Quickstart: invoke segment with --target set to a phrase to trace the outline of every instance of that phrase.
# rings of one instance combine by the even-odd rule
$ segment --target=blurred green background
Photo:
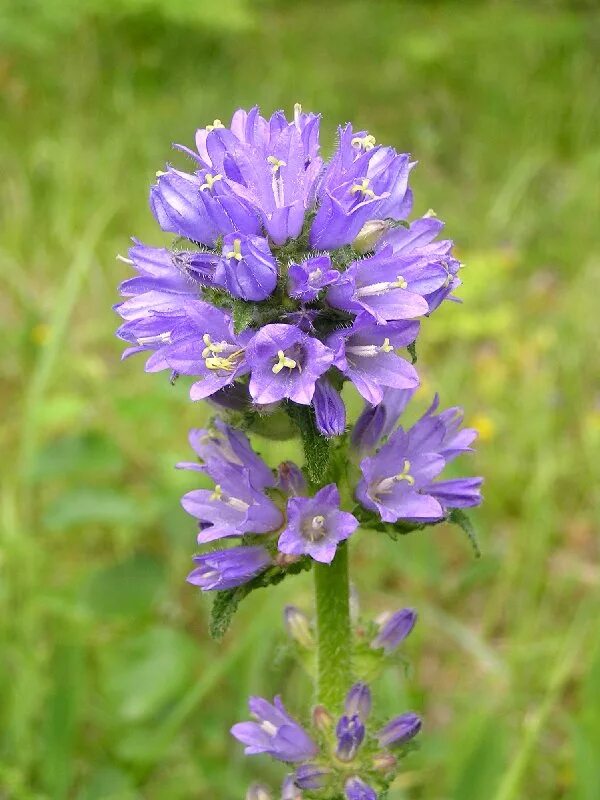
[[[0,797],[12,800],[205,800],[237,800],[253,778],[278,783],[283,772],[265,758],[245,759],[226,731],[244,715],[247,694],[284,691],[292,710],[301,714],[307,683],[290,662],[280,615],[286,601],[310,608],[311,576],[303,575],[248,599],[222,644],[206,636],[209,601],[183,582],[195,547],[194,522],[179,509],[179,496],[193,485],[193,475],[174,472],[173,463],[189,456],[185,431],[206,419],[206,407],[190,404],[183,382],[171,388],[165,375],[144,375],[141,361],[120,362],[111,305],[128,268],[115,260],[132,234],[157,245],[164,241],[147,208],[147,187],[167,159],[184,165],[170,142],[192,143],[195,128],[258,102],[266,113],[296,103],[323,113],[322,143],[330,152],[336,123],[350,120],[419,159],[414,179],[417,212],[438,211],[465,264],[462,307],[449,303],[424,325],[418,361],[424,378],[421,408],[439,388],[444,406],[460,402],[481,433],[478,454],[460,469],[486,475],[486,503],[474,516],[485,556],[476,562],[461,532],[442,526],[395,543],[371,533],[353,547],[353,571],[363,608],[371,613],[408,604],[420,609],[420,624],[404,650],[414,665],[408,677],[393,669],[377,684],[377,704],[386,714],[414,708],[426,717],[420,751],[410,756],[389,800],[547,800],[598,800],[600,793],[599,481],[600,387],[598,371],[600,227],[600,16],[593,2],[285,2],[281,0],[4,0],[0,3],[1,177],[1,420],[2,472]],[[273,465],[290,450],[262,444]]]

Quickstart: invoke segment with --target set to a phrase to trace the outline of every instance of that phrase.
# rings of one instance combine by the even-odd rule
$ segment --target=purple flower
[[[304,333],[292,325],[273,324],[264,327],[252,338],[247,347],[246,356],[251,368],[250,393],[256,403],[266,404],[288,398],[300,404],[310,404],[315,390],[315,382],[329,367],[333,360],[333,352],[318,340]]]
[[[310,246],[325,249],[333,249],[352,243],[366,222],[371,219],[390,217],[402,219],[410,209],[410,197],[408,193],[408,176],[412,166],[408,154],[398,154],[391,148],[375,147],[373,137],[363,132],[354,133],[351,124],[339,129],[339,144],[321,180],[318,192],[319,204],[310,232]]]
[[[297,787],[301,789],[320,789],[326,787],[329,782],[331,774],[331,770],[309,763],[301,766],[297,768],[294,779]]]
[[[442,286],[448,275],[442,265],[424,266],[416,259],[405,259],[394,255],[391,246],[387,246],[369,257],[353,262],[343,274],[338,282],[328,289],[326,300],[332,307],[356,314],[365,311],[379,324],[384,324],[388,321],[413,319],[429,312],[429,306],[423,295],[432,292]]]
[[[415,391],[414,389],[400,389],[386,388],[383,392],[383,397],[380,403],[375,406],[367,403],[363,411],[357,420],[353,428],[351,441],[353,449],[360,455],[364,455],[374,449],[378,442],[392,431]]]
[[[371,709],[371,692],[367,684],[359,682],[352,686],[347,695],[345,703],[345,714],[351,717],[357,715],[363,723],[368,719]]]
[[[234,296],[245,300],[260,301],[266,299],[275,289],[277,282],[277,263],[271,252],[267,240],[258,236],[247,236],[239,234],[230,234],[223,239],[222,257],[217,264],[215,274],[215,284],[224,288]]]
[[[348,780],[345,785],[345,795],[348,800],[377,800],[377,794],[372,788],[362,781],[363,780],[356,776]]]
[[[286,461],[281,463],[277,469],[276,487],[286,494],[294,496],[306,494],[308,488],[306,480],[302,471],[297,465],[290,461]]]
[[[204,462],[219,460],[239,468],[242,474],[247,469],[252,486],[259,491],[275,485],[275,479],[272,471],[258,455],[254,452],[246,435],[216,417],[212,429],[192,429],[189,434],[189,441],[192,448]],[[206,471],[204,467],[196,463],[182,462],[177,467],[201,471]]]
[[[273,562],[266,548],[258,546],[243,546],[221,551],[210,552],[202,555],[194,556],[193,560],[198,566],[186,577],[189,583],[199,586],[203,591],[227,589],[239,586],[247,582],[266,569]]]
[[[421,292],[427,301],[430,313],[460,285],[460,279],[456,276],[461,264],[451,256],[452,240],[433,241],[445,225],[437,218],[429,216],[415,220],[408,228],[399,227],[387,233],[378,243],[378,249],[391,246],[394,256],[415,261],[425,270],[430,277],[439,276],[427,287],[428,291]],[[438,286],[434,285],[444,278]]]
[[[383,649],[387,653],[392,652],[410,633],[416,624],[417,618],[417,614],[415,610],[410,608],[404,608],[388,616],[381,624],[378,634],[371,643],[372,649]]]
[[[278,541],[279,551],[292,555],[308,554],[315,560],[325,563],[331,563],[335,555],[338,544],[348,538],[356,529],[359,523],[352,514],[339,510],[340,500],[338,488],[335,484],[329,484],[320,490],[312,498],[293,497],[288,500],[287,511],[287,524]]]
[[[404,744],[417,735],[421,728],[422,724],[420,717],[416,714],[411,712],[407,712],[393,719],[376,734],[380,746],[387,747]]]
[[[310,302],[316,300],[321,290],[337,282],[340,276],[339,272],[332,268],[330,256],[325,254],[308,258],[300,263],[292,263],[288,270],[288,295],[303,302]]]
[[[298,762],[310,759],[317,755],[318,748],[308,734],[287,712],[280,698],[276,696],[272,704],[260,697],[251,697],[249,701],[249,709],[256,722],[242,722],[233,726],[230,731],[236,739],[246,745],[245,751],[247,755],[266,753],[279,760],[287,762]]]
[[[351,716],[345,714],[340,718],[336,727],[336,735],[337,739],[336,754],[337,758],[345,762],[349,762],[353,760],[357,753],[359,748],[363,741],[365,736],[365,727],[358,714]]]
[[[150,291],[194,295],[199,292],[199,283],[185,270],[185,256],[171,251],[166,248],[152,247],[144,244],[138,240],[133,239],[134,245],[128,249],[128,258],[120,259],[135,268],[138,275],[121,283],[119,290],[123,296],[136,296]]]
[[[150,207],[162,230],[182,236],[199,243],[211,246],[215,244],[219,235],[236,231],[243,233],[258,233],[260,226],[259,220],[245,202],[231,193],[217,194],[216,185],[222,177],[205,172],[192,175],[169,167],[167,171],[158,175],[157,183],[150,190]]]
[[[374,456],[363,459],[360,464],[363,477],[357,488],[356,496],[365,507],[378,511],[382,519],[387,522],[395,522],[400,519],[434,521],[445,516],[446,508],[476,505],[482,500],[479,491],[481,479],[476,478],[433,481],[444,469],[446,463],[462,453],[470,451],[470,445],[477,433],[472,429],[461,429],[462,415],[460,409],[452,408],[436,416],[437,396],[430,409],[406,432],[399,427]]]
[[[326,437],[338,436],[344,433],[346,421],[346,412],[344,403],[339,393],[332,385],[327,376],[323,376],[316,381],[313,403],[317,428],[322,435]]]
[[[349,378],[366,401],[376,406],[383,400],[383,389],[388,386],[397,389],[415,389],[419,384],[419,377],[414,367],[407,361],[395,353],[396,348],[404,347],[414,341],[418,333],[419,322],[397,322],[382,326],[374,323],[364,315],[360,315],[350,328],[338,330],[328,338],[327,343],[335,353],[334,365]]]
[[[252,479],[250,469],[229,462],[219,456],[209,458],[204,465],[182,463],[180,466],[204,472],[210,476],[215,482],[214,490],[206,489],[193,490],[184,495],[181,502],[184,509],[201,522],[198,543],[205,543],[225,537],[240,536],[246,533],[267,533],[277,530],[283,522],[283,517],[278,507],[266,495],[264,491],[255,489],[253,481],[260,483],[260,478],[256,473]]]
[[[166,364],[178,373],[200,378],[190,388],[190,398],[195,401],[205,399],[232,383],[239,377],[249,371],[249,366],[244,356],[244,348],[252,334],[248,330],[239,335],[234,333],[231,315],[202,302],[197,306],[187,310],[186,319],[169,335],[169,346],[162,351]]]

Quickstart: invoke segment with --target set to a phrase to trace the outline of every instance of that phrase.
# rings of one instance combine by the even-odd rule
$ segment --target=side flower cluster
[[[204,545],[223,540],[243,540],[243,544],[194,556],[196,567],[187,578],[204,590],[233,588],[254,578],[273,564],[286,565],[303,556],[325,563],[333,561],[337,547],[357,530],[359,522],[351,511],[342,509],[339,487],[334,483],[328,484],[311,496],[301,468],[291,462],[284,462],[273,472],[252,448],[246,435],[217,418],[210,429],[195,429],[190,432],[190,443],[201,462],[182,462],[178,467],[202,473],[214,481],[213,489],[193,489],[182,498],[183,508],[199,522],[198,543]],[[412,393],[388,391],[382,404],[374,408],[368,406],[355,427],[352,444],[353,452],[361,458],[356,470],[355,497],[366,513],[383,522],[435,522],[444,519],[451,509],[477,505],[481,502],[481,477],[438,480],[448,462],[467,451],[476,435],[473,429],[461,427],[462,411],[455,407],[437,414],[437,396],[426,413],[406,431],[395,423]]]
[[[372,704],[371,691],[365,683],[358,682],[348,691],[342,715],[336,719],[320,705],[314,709],[310,732],[288,713],[279,696],[271,703],[260,697],[250,697],[249,709],[254,720],[235,724],[231,730],[232,735],[243,744],[247,755],[265,754],[293,766],[293,771],[286,777],[282,789],[282,798],[301,799],[303,790],[337,796],[342,794],[348,800],[377,800],[379,790],[387,786],[397,767],[398,759],[404,748],[420,731],[422,722],[418,715],[412,712],[403,713],[384,724],[372,728],[368,725]],[[266,787],[254,785],[248,792],[247,798],[272,798]]]
[[[327,165],[320,156],[319,117],[296,106],[292,121],[279,111],[266,120],[257,109],[235,111],[228,127],[218,120],[196,132],[196,149],[178,146],[194,163],[190,173],[167,166],[150,190],[150,207],[161,229],[177,237],[172,247],[153,247],[134,240],[126,260],[138,274],[120,285],[124,300],[115,307],[123,322],[117,334],[129,344],[123,357],[144,351],[147,370],[192,376],[191,399],[218,398],[229,387],[238,385],[258,410],[286,401],[314,407],[317,425],[325,437],[343,433],[347,419],[339,390],[344,381],[351,381],[368,403],[378,404],[386,387],[409,389],[418,386],[418,374],[399,351],[416,341],[420,318],[430,314],[459,284],[459,262],[451,255],[452,241],[437,239],[444,225],[432,215],[405,222],[413,205],[408,180],[414,164],[408,155],[376,143],[373,136],[348,124],[339,128],[337,148]]]

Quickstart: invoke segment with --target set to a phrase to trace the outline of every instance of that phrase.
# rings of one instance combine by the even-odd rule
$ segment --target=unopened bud
[[[328,785],[331,774],[331,770],[314,764],[304,764],[297,768],[295,776],[295,782],[296,786],[302,789],[321,789]]]
[[[318,704],[313,711],[313,724],[319,731],[326,732],[333,726],[333,718],[324,706]]]
[[[353,249],[360,253],[364,253],[371,252],[379,240],[383,235],[389,229],[390,225],[386,220],[371,220],[363,225],[352,245]]]
[[[314,648],[315,642],[310,627],[310,622],[307,616],[297,606],[287,605],[284,610],[284,622],[289,635],[303,647],[309,649]]]
[[[264,785],[260,784],[252,784],[249,788],[246,794],[246,800],[272,800],[272,796],[268,789]]]
[[[384,774],[391,772],[397,766],[397,759],[392,753],[386,752],[382,752],[374,755],[373,760],[373,769]]]

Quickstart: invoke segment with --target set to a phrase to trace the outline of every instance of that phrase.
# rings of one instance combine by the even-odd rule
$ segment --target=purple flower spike
[[[230,234],[224,238],[223,245],[222,258],[218,261],[215,273],[215,283],[228,291],[235,297],[251,301],[262,301],[271,295],[277,283],[277,263],[270,250],[267,240],[258,236],[247,236],[239,234]]]
[[[352,686],[347,695],[345,703],[345,711],[347,716],[352,717],[357,715],[362,722],[365,723],[371,711],[371,692],[367,684],[359,682]]]
[[[246,352],[246,357],[251,369],[250,392],[255,402],[265,404],[288,398],[300,404],[310,404],[315,390],[315,382],[329,367],[333,360],[333,352],[318,340],[304,333],[294,326],[282,324],[272,324],[264,327],[250,340]]]
[[[313,256],[298,264],[294,263],[290,265],[288,272],[288,292],[290,296],[303,302],[310,302],[316,300],[321,290],[337,282],[340,277],[340,273],[331,267],[331,258],[327,255]]]
[[[385,747],[404,744],[417,735],[421,728],[422,722],[420,718],[416,713],[408,712],[395,718],[376,734],[379,742],[380,746]]]
[[[306,732],[287,712],[280,698],[276,696],[272,704],[260,697],[251,697],[249,701],[250,712],[257,722],[243,722],[232,726],[231,733],[236,739],[246,745],[245,750],[246,755],[265,753],[279,760],[287,762],[298,762],[310,759],[316,756],[318,752],[317,746]]]
[[[352,777],[345,783],[345,795],[348,800],[377,800],[377,795],[375,791],[358,777]]]
[[[187,577],[187,582],[198,586],[204,591],[229,589],[244,584],[266,569],[273,562],[267,550],[261,546],[249,547],[235,547],[227,550],[210,552],[193,558],[194,562],[198,565]]]
[[[316,424],[319,431],[323,436],[328,437],[338,436],[344,433],[346,421],[346,412],[344,403],[339,393],[332,385],[326,376],[323,376],[316,381],[313,402]]]
[[[295,783],[298,788],[303,789],[321,789],[327,786],[331,774],[331,770],[312,764],[304,764],[297,768],[295,775]]]
[[[397,389],[415,389],[419,384],[419,378],[415,369],[408,361],[396,354],[396,348],[405,347],[416,339],[420,323],[412,322],[396,322],[384,326],[375,324],[363,315],[357,318],[352,327],[335,332],[328,338],[327,343],[335,352],[335,364],[352,382],[368,403],[376,405],[382,401],[384,387],[391,387]]]
[[[305,554],[322,563],[331,563],[335,555],[338,544],[353,534],[359,523],[352,514],[339,510],[340,500],[338,488],[334,483],[323,487],[313,498],[293,497],[288,501],[287,512],[287,524],[278,541],[279,551],[292,555],[300,555]]]
[[[336,755],[341,761],[348,762],[352,761],[356,755],[365,737],[365,727],[358,714],[352,716],[344,715],[340,718],[336,727],[336,734],[337,740]]]
[[[378,634],[371,643],[372,649],[383,649],[387,653],[392,652],[410,633],[416,624],[417,618],[417,614],[414,609],[406,608],[398,611],[388,617],[381,626]]]

